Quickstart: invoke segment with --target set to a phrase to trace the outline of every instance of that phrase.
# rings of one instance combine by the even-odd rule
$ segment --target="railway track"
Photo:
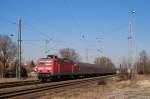
[[[20,81],[10,82],[0,83],[0,88],[7,88],[21,86],[30,85],[34,84],[38,84],[42,83],[37,80],[29,80],[27,81]]]
[[[19,88],[15,88],[15,90],[11,90],[10,88],[6,89],[8,88],[5,88],[5,91],[0,92],[0,99],[3,98],[1,99],[10,98],[23,96],[25,97],[33,95],[31,96],[33,97],[39,97],[40,94],[35,94],[38,93],[45,91],[52,90],[54,91],[50,91],[52,92],[48,94],[54,94],[55,92],[59,92],[60,88],[69,87],[76,85],[83,85],[81,86],[85,85],[85,86],[89,83],[91,83],[104,79],[116,76],[117,75],[110,75],[108,76],[95,77],[82,79],[67,81],[56,82],[50,83],[31,85],[33,86],[30,85],[30,87]]]

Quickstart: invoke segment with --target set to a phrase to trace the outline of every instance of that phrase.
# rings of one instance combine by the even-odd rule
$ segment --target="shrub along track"
[[[110,78],[115,76],[117,75],[110,75],[108,76],[104,76],[96,77],[88,78],[73,80],[66,81],[56,82],[49,83],[39,84],[31,85],[20,88],[21,87],[13,87],[13,89],[11,88],[5,88],[5,91],[0,90],[0,98],[18,98],[16,99],[22,98],[26,99],[29,98],[33,98],[31,99],[36,98],[42,96],[43,96],[43,92],[45,94],[47,91],[49,95],[57,93],[60,92],[61,92],[65,89],[63,88],[69,88],[67,87],[74,88],[85,86],[89,85],[87,84],[92,84],[105,79],[108,78]]]

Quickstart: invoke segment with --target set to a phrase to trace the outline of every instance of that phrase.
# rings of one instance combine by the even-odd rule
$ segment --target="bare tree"
[[[136,67],[138,73],[141,74],[150,74],[150,62],[149,57],[146,51],[144,50],[139,53],[140,57],[138,61],[134,64],[134,67]]]
[[[0,60],[2,64],[2,67],[1,67],[3,70],[4,72],[8,65],[9,64],[13,61],[14,61],[14,60],[16,56],[16,54],[17,50],[16,52],[17,48],[16,45],[9,36],[5,35],[0,35]]]
[[[2,76],[3,66],[2,62],[0,60],[0,78]]]
[[[122,66],[120,67],[125,69],[126,67],[126,70],[128,66],[128,62],[126,58],[124,57],[123,57],[121,65]]]
[[[140,52],[140,60],[143,62],[148,62],[149,61],[149,57],[146,51],[144,50]]]
[[[28,72],[32,72],[34,70],[35,64],[33,60],[32,60],[28,62],[27,61],[27,65],[25,67],[27,71]]]
[[[62,48],[64,49],[60,49],[59,52],[60,56],[63,58],[68,59],[74,61],[79,61],[79,55],[78,54],[74,49],[70,48]]]
[[[102,58],[99,57],[97,58],[96,58],[94,63],[97,64],[98,64],[109,67],[110,68],[114,68],[115,66],[113,62],[107,57],[100,57]]]

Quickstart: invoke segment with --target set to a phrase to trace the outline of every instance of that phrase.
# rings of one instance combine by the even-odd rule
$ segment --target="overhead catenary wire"
[[[50,40],[52,39],[45,33],[40,31],[35,31],[37,30],[33,29],[33,26],[29,25],[30,26],[26,26],[25,24],[22,25],[24,26],[23,30],[29,30],[29,31],[38,33],[42,36],[40,38],[44,39],[45,41],[45,39]],[[0,16],[0,21],[1,21],[14,25],[18,25],[17,20],[16,22],[8,20],[8,19],[1,17]],[[0,1],[0,4],[2,2],[3,4],[3,1]]]
[[[51,40],[53,39],[49,37],[46,33],[39,31],[38,31],[34,29],[33,29],[31,25],[29,26],[27,26],[23,24],[24,28],[23,30],[27,30],[35,33],[35,32],[40,34],[41,36],[41,38],[49,40]],[[5,18],[1,17],[0,18],[1,20],[0,21],[2,21],[16,26],[19,24],[17,22],[11,21]]]
[[[0,21],[1,21],[14,25],[18,25],[18,23],[16,22],[14,22],[2,17],[0,17],[1,20]]]
[[[81,24],[80,21],[77,19],[77,17],[76,18],[71,8],[71,6],[69,5],[69,2],[67,2],[67,0],[64,0],[64,5],[68,11],[69,12],[70,16],[72,19],[78,30],[78,29],[81,35],[80,36],[84,36],[86,33],[84,31],[82,31]],[[69,0],[68,0],[69,1]]]
[[[31,25],[24,25],[24,27],[31,31],[35,33],[38,33],[43,37],[48,40],[52,40],[52,39],[47,33],[40,31],[36,29]]]
[[[28,31],[36,33],[34,32],[39,33],[40,33],[41,36],[40,39],[34,40],[27,40],[23,39],[22,41],[27,41],[32,42],[39,41],[37,42],[41,41],[45,41],[49,42],[53,40],[53,42],[56,42],[56,40],[54,40],[47,35],[47,34],[40,31],[38,31],[28,26],[24,25],[24,30],[28,30]],[[19,24],[16,22],[14,22],[1,17],[0,18],[1,19],[3,20],[0,20],[10,24],[17,26]],[[13,35],[15,34],[11,34],[9,35]],[[42,39],[41,40],[41,38],[42,38]],[[61,42],[62,42],[62,41],[61,40]]]

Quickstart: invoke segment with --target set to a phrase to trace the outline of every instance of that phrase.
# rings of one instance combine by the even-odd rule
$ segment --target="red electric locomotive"
[[[74,71],[74,64],[73,62],[69,60],[61,59],[57,58],[57,56],[53,55],[49,55],[45,58],[42,58],[38,59],[38,61],[36,67],[38,73],[38,77],[39,79],[44,81],[48,79],[57,79],[57,78],[70,76],[70,73],[71,75]]]
[[[38,79],[43,80],[41,81],[46,81],[48,79],[53,79],[73,77],[84,77],[104,75],[110,74],[114,74],[115,72],[115,68],[107,68],[107,67],[94,64],[82,63],[76,63],[70,60],[65,59],[61,59],[54,55],[49,55],[45,58],[42,58],[38,59],[38,61],[36,67],[38,74]]]

